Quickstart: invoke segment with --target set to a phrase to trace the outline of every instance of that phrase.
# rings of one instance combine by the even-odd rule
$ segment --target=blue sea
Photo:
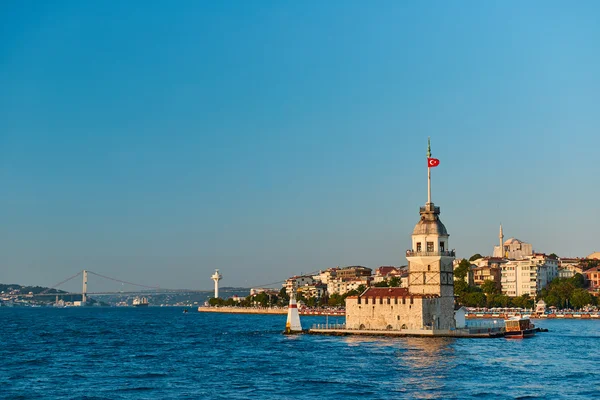
[[[5,399],[413,399],[577,399],[600,397],[600,321],[546,320],[535,323],[551,331],[526,340],[484,339],[340,337],[307,335],[287,336],[281,334],[285,324],[285,315],[239,315],[190,312],[184,315],[182,308],[0,308],[0,398]],[[325,322],[325,317],[302,317],[303,326]],[[329,318],[330,323],[343,322],[343,318]]]

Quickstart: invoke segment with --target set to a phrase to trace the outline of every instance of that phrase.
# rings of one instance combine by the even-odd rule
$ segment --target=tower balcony
[[[406,253],[406,257],[419,257],[434,256],[438,256],[455,257],[455,252],[454,250],[450,251],[419,251],[407,250]]]
[[[438,214],[440,213],[440,207],[436,206],[433,206],[433,204],[429,205],[423,206],[420,207],[420,213],[431,212]]]

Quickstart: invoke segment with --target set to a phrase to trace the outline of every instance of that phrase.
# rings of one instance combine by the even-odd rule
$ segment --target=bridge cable
[[[136,284],[131,282],[121,280],[102,275],[88,270],[87,272],[89,273],[105,279],[111,280],[117,282],[135,286],[152,289],[162,289],[158,286],[149,286],[140,284]]]
[[[77,277],[82,274],[83,271],[79,271],[78,273],[64,280],[59,283],[54,285],[55,286],[50,287],[43,291],[38,294],[38,295],[42,295],[47,293],[49,291]]]

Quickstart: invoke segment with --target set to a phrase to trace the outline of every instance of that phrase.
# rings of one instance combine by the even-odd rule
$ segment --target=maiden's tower
[[[448,231],[440,219],[440,208],[434,205],[431,198],[431,169],[439,165],[439,160],[431,157],[431,144],[428,142],[427,160],[428,182],[428,198],[425,206],[420,207],[420,218],[412,232],[412,248],[406,252],[409,277],[407,288],[391,287],[371,287],[358,296],[351,296],[346,299],[346,328],[358,330],[377,330],[400,331],[407,333],[429,331],[432,335],[448,333],[456,327],[454,315],[454,288],[453,269],[454,251],[450,249]]]

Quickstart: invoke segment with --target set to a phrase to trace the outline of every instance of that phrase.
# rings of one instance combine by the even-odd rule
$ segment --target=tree
[[[463,280],[459,280],[454,282],[454,292],[455,296],[459,296],[459,297],[468,291],[468,283]]]
[[[280,289],[279,294],[278,296],[280,300],[286,304],[290,303],[289,302],[289,295],[288,295],[285,287],[284,287]]]
[[[555,253],[551,253],[548,257],[548,258],[552,259],[556,259],[554,260],[558,259],[558,257]]]
[[[456,269],[454,269],[454,276],[459,280],[466,281],[465,279],[468,275],[471,269],[469,260],[464,259],[463,258]]]
[[[328,305],[333,307],[338,306],[340,306],[344,304],[344,299],[340,294],[336,293],[333,294],[329,296]]]
[[[570,278],[570,282],[572,283],[575,288],[584,288],[586,283],[585,279],[582,274],[578,273],[576,274]]]
[[[388,282],[387,280],[383,280],[383,281],[375,283],[373,286],[376,287],[388,287]]]
[[[589,305],[592,301],[592,295],[584,289],[578,288],[573,291],[570,300],[572,306],[577,309],[583,308],[584,306]]]
[[[493,280],[485,280],[483,284],[481,286],[482,291],[487,295],[498,294],[500,293],[500,289],[499,291],[498,286]]]
[[[209,305],[212,306],[223,306],[225,302],[223,299],[219,298],[210,298],[209,301]]]
[[[525,309],[528,308],[533,308],[534,304],[534,300],[530,298],[531,297],[527,294],[523,294],[525,295],[514,297],[512,300],[514,307],[517,307]]]
[[[470,257],[469,262],[474,261],[478,259],[483,258],[483,256],[481,254],[477,253]]]
[[[476,307],[485,307],[487,303],[487,300],[486,295],[480,292],[470,292],[472,293],[467,293],[465,296],[465,302],[467,306]]]
[[[391,287],[400,287],[401,285],[401,278],[396,276],[390,278],[388,286]]]
[[[360,285],[356,288],[358,289],[356,289],[359,294],[361,294],[366,290],[366,286],[363,284]]]

